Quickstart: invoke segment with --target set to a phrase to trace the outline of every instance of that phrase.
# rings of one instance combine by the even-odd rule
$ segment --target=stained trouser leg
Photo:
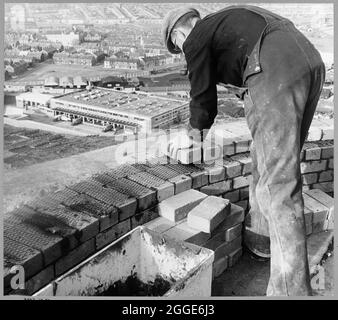
[[[305,129],[311,121],[314,111],[313,106],[320,92],[321,79],[316,64],[321,65],[321,59],[316,56],[315,51],[303,50],[302,45],[306,46],[304,39],[300,37],[295,38],[287,32],[281,31],[276,31],[266,36],[261,49],[260,58],[263,71],[247,79],[249,91],[246,101],[245,108],[247,123],[252,135],[256,151],[257,169],[259,176],[255,189],[258,206],[261,212],[267,219],[269,227],[271,257],[270,278],[267,291],[267,295],[311,295],[311,291],[304,220],[304,208],[299,156]],[[285,44],[281,48],[280,43]]]
[[[245,223],[244,242],[247,248],[254,253],[259,256],[267,258],[270,257],[270,240],[269,235],[268,222],[259,207],[256,194],[256,187],[259,180],[259,174],[257,166],[257,158],[255,146],[252,140],[250,147],[250,153],[252,160],[252,178],[250,182],[249,189],[249,199],[250,209],[248,213],[245,218]]]

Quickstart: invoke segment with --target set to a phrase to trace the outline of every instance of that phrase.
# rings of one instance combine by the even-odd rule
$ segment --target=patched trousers
[[[271,256],[271,269],[267,295],[290,296],[298,296],[311,295],[310,277],[307,252],[300,166],[300,153],[312,120],[322,88],[325,76],[325,67],[319,53],[303,34],[296,29],[293,24],[284,22],[274,26],[261,42],[260,55],[261,72],[252,75],[246,79],[247,91],[244,98],[246,120],[252,135],[251,155],[253,164],[252,177],[249,192],[250,210],[246,218],[244,240],[248,248],[260,255]]]

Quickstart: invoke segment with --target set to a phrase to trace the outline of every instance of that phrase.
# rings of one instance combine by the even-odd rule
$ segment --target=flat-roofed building
[[[111,124],[116,128],[132,130],[134,132],[141,131],[145,132],[154,129],[167,127],[179,119],[186,119],[189,115],[189,106],[188,102],[164,97],[152,96],[145,93],[128,93],[116,90],[99,88],[96,87],[91,90],[85,90],[72,93],[51,99],[50,104],[55,116],[59,115],[63,115],[71,119],[82,118],[83,123],[86,123],[99,126],[105,126]]]
[[[16,96],[16,106],[23,109],[23,113],[29,113],[33,112],[38,109],[39,110],[44,112],[51,116],[53,116],[53,111],[50,107],[50,101],[54,96],[52,95],[39,93],[37,92],[26,92]]]

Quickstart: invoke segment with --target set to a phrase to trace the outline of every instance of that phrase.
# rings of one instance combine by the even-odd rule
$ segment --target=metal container
[[[171,238],[148,229],[144,226],[139,226],[84,261],[33,295],[36,296],[98,296],[111,291],[107,291],[118,284],[125,283],[132,275],[149,287],[159,279],[163,280],[167,285],[163,294],[153,294],[160,296],[173,298],[178,297],[207,297],[211,295],[212,272],[212,265],[214,258],[214,252],[208,249]],[[135,295],[144,296],[150,294],[137,294],[131,292],[123,296],[130,296]],[[121,296],[119,295],[108,294],[112,296]]]

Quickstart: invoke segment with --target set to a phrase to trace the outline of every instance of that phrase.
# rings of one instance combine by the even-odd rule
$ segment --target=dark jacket
[[[261,8],[243,5],[244,6],[232,6],[210,15],[198,21],[189,35],[183,45],[183,51],[185,55],[191,85],[190,120],[190,127],[201,130],[210,128],[217,114],[217,98],[216,83],[229,84],[240,87],[245,86],[245,79],[252,74],[260,72],[259,51],[260,43],[267,26],[275,21],[288,20]]]

